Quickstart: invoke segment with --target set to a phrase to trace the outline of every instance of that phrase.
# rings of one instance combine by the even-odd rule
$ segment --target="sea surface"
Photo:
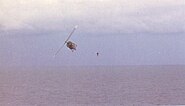
[[[72,67],[68,66],[64,67],[37,68],[22,68],[0,69],[0,106],[179,106],[177,105],[185,106],[185,66],[178,66],[172,65],[174,66],[94,66]]]

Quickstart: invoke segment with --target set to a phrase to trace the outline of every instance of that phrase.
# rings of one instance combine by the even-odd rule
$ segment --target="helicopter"
[[[55,57],[60,51],[64,46],[65,44],[72,52],[76,50],[77,46],[74,42],[70,41],[69,40],[72,35],[78,27],[78,25],[76,25],[73,29],[71,33],[70,33],[68,37],[65,41],[63,45],[58,49],[54,56]]]
[[[67,43],[67,47],[72,50],[72,53],[75,49],[76,50],[77,45],[71,41],[68,41]]]

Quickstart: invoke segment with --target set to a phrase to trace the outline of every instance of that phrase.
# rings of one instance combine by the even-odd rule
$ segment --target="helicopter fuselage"
[[[74,43],[70,41],[68,41],[66,46],[73,51],[76,50],[77,45]]]

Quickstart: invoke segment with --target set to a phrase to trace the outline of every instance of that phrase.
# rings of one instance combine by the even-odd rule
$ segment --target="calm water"
[[[180,105],[185,104],[185,66],[125,66],[113,67],[107,66],[109,67],[71,67],[49,68],[44,70],[38,69],[20,69],[22,70],[14,69],[9,70],[1,69],[0,74],[0,106],[140,106],[173,105]]]

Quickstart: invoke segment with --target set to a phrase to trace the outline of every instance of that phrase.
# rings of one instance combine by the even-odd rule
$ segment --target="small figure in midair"
[[[99,52],[97,52],[96,55],[99,56]]]

